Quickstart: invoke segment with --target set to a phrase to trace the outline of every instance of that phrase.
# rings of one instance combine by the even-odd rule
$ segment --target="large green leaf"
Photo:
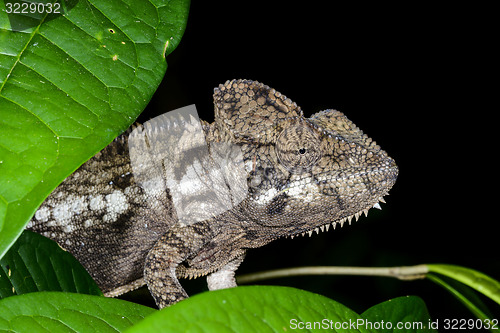
[[[97,296],[57,292],[37,292],[7,298],[0,300],[0,332],[116,332],[121,332],[155,311],[154,309],[121,300]]]
[[[165,56],[174,50],[183,34],[189,8],[189,0],[158,0],[146,1],[124,0],[71,0],[61,14],[44,14],[34,18],[6,13],[5,2],[0,2],[0,258],[16,239],[24,226],[47,195],[67,176],[127,128],[146,106],[162,79],[166,70]]]
[[[23,233],[0,261],[0,298],[32,292],[41,291],[63,291],[99,295],[103,295],[94,281],[83,267],[72,255],[61,248],[55,242],[40,235],[29,231],[24,231]]]
[[[426,306],[424,302],[421,298],[414,296],[406,296],[393,299],[376,305],[362,313],[365,323],[365,327],[376,329],[376,333],[381,333],[402,332],[409,333],[438,332],[432,326],[436,325],[431,320]]]
[[[125,301],[95,296],[53,292],[40,292],[9,297],[0,301],[0,330],[25,331],[108,331],[149,332],[263,332],[302,331],[361,332],[435,332],[425,326],[431,323],[425,304],[419,297],[402,297],[382,303],[371,308],[360,315],[341,304],[320,295],[288,287],[251,286],[202,293],[161,311],[157,311]]]
[[[373,332],[362,327],[357,328],[355,323],[363,318],[343,305],[325,297],[301,290],[284,287],[250,286],[209,292],[200,294],[154,314],[130,328],[127,332],[157,332],[161,331],[174,332],[180,330],[187,332],[274,332],[297,331],[322,330],[337,332]]]

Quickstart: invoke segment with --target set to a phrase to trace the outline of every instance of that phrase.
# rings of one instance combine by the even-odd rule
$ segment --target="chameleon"
[[[214,122],[210,123],[180,114],[146,126],[137,126],[121,135],[62,182],[40,206],[29,223],[27,228],[54,240],[77,258],[95,280],[106,296],[117,296],[146,284],[159,308],[167,307],[189,297],[178,279],[207,276],[208,290],[236,287],[235,272],[249,249],[261,247],[278,238],[318,233],[358,218],[372,207],[378,208],[396,181],[398,168],[394,160],[340,111],[329,109],[318,112],[307,119],[297,104],[276,90],[256,81],[239,79],[228,81],[214,89]]]

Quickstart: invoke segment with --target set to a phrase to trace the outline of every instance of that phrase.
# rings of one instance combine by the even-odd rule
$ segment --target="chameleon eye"
[[[321,156],[320,148],[320,141],[315,131],[306,124],[301,121],[286,128],[281,132],[276,141],[276,150],[279,161],[283,166],[293,173],[305,172],[316,163]]]

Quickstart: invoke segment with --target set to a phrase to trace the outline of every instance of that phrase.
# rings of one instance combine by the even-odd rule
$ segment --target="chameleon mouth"
[[[311,237],[315,231],[318,235],[321,232],[328,232],[331,225],[335,231],[338,223],[342,229],[342,227],[347,221],[350,226],[353,219],[357,222],[361,216],[363,213],[367,216],[370,209],[375,208],[381,210],[382,208],[379,203],[386,203],[382,195],[376,203],[368,207],[363,210],[359,211],[354,214],[344,217],[332,222],[329,222],[325,224],[315,228],[311,228],[310,230],[295,234],[295,235],[286,236],[286,238],[290,237],[292,239],[297,236],[304,236],[307,234]]]

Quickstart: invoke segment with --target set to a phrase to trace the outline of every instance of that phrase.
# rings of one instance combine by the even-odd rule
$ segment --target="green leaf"
[[[196,295],[171,307],[155,313],[131,328],[127,332],[141,332],[176,331],[180,328],[187,332],[267,332],[302,331],[298,328],[306,329],[315,325],[317,330],[334,328],[330,331],[355,332],[372,332],[363,328],[357,329],[353,326],[357,320],[361,320],[361,316],[341,304],[322,296],[301,290],[284,287],[250,286],[208,292]],[[344,325],[345,330],[336,330],[335,326]]]
[[[466,296],[463,290],[459,290],[454,286],[437,275],[433,274],[428,274],[427,277],[430,280],[443,287],[454,296],[461,302],[478,318],[482,320],[490,319],[490,318],[481,307],[484,305],[478,303],[476,299],[472,299],[472,297]],[[457,285],[459,283],[455,281]]]
[[[0,331],[24,332],[29,331],[79,331],[105,331],[150,332],[272,332],[295,331],[370,332],[392,332],[394,331],[368,328],[367,320],[373,323],[390,322],[394,325],[398,322],[410,323],[419,322],[429,323],[430,319],[423,301],[417,297],[403,297],[379,304],[359,315],[341,304],[319,295],[293,288],[283,287],[251,286],[202,293],[161,311],[120,300],[96,296],[55,292],[39,292],[9,297],[0,301]],[[432,330],[404,328],[404,332],[435,332]]]
[[[0,332],[111,332],[121,332],[155,311],[150,308],[121,300],[97,296],[56,292],[37,292],[7,298],[0,300]]]
[[[427,264],[429,272],[437,273],[449,277],[462,283],[472,288],[490,298],[497,303],[500,304],[500,282],[483,273],[472,269],[454,265],[436,264]]]
[[[23,233],[0,261],[0,299],[17,294],[21,294],[39,291],[63,291],[99,295],[103,295],[95,282],[79,262],[69,253],[65,251],[54,242],[38,234],[28,231],[24,231]]]
[[[183,35],[189,9],[189,0],[156,0],[150,1],[120,0],[73,0],[64,2],[62,14],[45,14],[32,17],[6,13],[5,2],[0,2],[0,258],[4,254],[41,203],[58,184],[83,163],[108,144],[131,124],[145,107],[163,78],[167,65],[164,57],[174,50]]]
[[[366,327],[373,327],[377,333],[404,332],[408,333],[437,332],[437,330],[430,327],[432,322],[425,304],[421,298],[414,296],[408,296],[393,299],[376,305],[365,311],[362,316],[366,321]],[[401,324],[401,328],[397,327]]]

